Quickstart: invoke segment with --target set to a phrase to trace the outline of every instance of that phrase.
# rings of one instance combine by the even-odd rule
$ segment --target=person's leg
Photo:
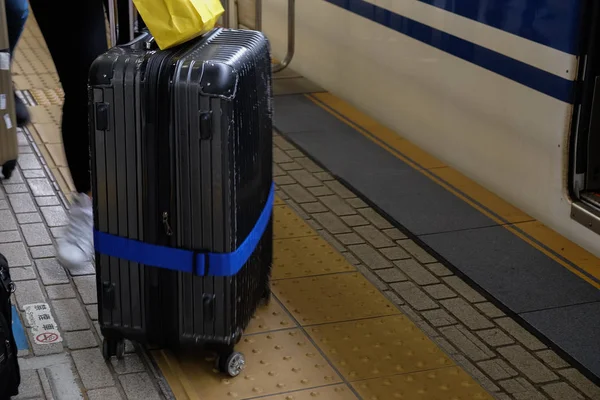
[[[29,8],[27,0],[5,0],[5,6],[7,18],[7,25],[9,44],[11,59],[14,57],[14,51],[17,45],[19,39],[24,29],[29,13]],[[15,95],[15,103],[17,123],[18,126],[24,126],[29,122],[30,116],[27,108],[17,95]]]
[[[66,24],[63,20],[65,8],[56,2],[45,0],[30,0],[32,8],[54,62],[65,93],[62,123],[62,134],[66,157],[76,190],[70,212],[70,224],[65,236],[59,243],[57,255],[62,264],[68,267],[76,267],[90,261],[93,256],[93,219],[91,197],[90,158],[88,132],[88,94],[87,90],[88,74],[92,62],[107,49],[104,14],[102,0],[88,0],[80,2],[73,2],[75,15]]]

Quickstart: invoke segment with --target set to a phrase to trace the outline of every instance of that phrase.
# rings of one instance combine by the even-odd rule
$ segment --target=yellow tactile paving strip
[[[227,399],[312,400],[369,400],[408,399],[412,400],[493,399],[489,394],[443,352],[340,254],[283,201],[277,197],[274,213],[275,227],[273,286],[274,298],[271,304],[260,309],[253,319],[237,349],[246,355],[247,367],[239,378],[228,379],[213,369],[213,362],[187,354],[175,355],[165,351],[154,351],[153,355],[177,399],[222,400]],[[49,55],[33,19],[28,25],[15,60],[14,79],[17,87],[38,104],[32,108],[33,124],[29,128],[49,167],[65,194],[73,189],[63,152],[60,134],[60,107],[64,96],[59,84]]]
[[[455,365],[452,360],[365,278],[286,205],[278,205],[275,212],[277,238],[275,242],[273,291],[275,298],[272,303],[258,312],[237,349],[247,356],[247,369],[237,378],[228,380],[211,367],[213,362],[185,354],[176,355],[165,351],[153,352],[155,358],[178,399],[252,399],[257,398],[295,400],[310,399],[422,399],[493,399],[468,374]]]

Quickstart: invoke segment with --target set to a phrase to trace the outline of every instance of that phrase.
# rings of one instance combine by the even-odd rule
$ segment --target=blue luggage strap
[[[275,192],[273,183],[264,208],[255,225],[246,238],[236,250],[230,253],[221,253],[199,252],[145,243],[135,240],[97,231],[94,232],[95,250],[101,254],[142,264],[170,270],[191,273],[201,276],[231,276],[236,274],[246,263],[256,248],[268,225],[272,212],[274,201]]]

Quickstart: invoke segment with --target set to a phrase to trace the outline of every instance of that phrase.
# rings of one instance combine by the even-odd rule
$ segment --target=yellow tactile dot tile
[[[192,398],[217,400],[238,399],[246,399],[309,389],[322,386],[341,383],[341,379],[304,334],[297,329],[247,336],[235,347],[246,356],[246,368],[237,378],[229,378],[211,368],[209,363],[192,356],[179,358],[178,368],[183,376],[176,378],[181,382],[185,382],[186,391],[196,393]]]
[[[264,397],[263,400],[359,400],[348,386],[344,385],[334,385],[325,387],[317,388],[289,393],[278,395]]]
[[[290,208],[284,205],[274,206],[274,239],[292,238],[315,235],[318,234],[311,227]]]
[[[273,299],[268,305],[260,307],[253,317],[245,331],[246,334],[252,334],[283,329],[295,328],[297,326],[278,302]]]
[[[338,252],[327,242],[319,236],[310,236],[306,237],[287,239],[279,239],[274,241],[273,267],[273,279],[293,278],[327,274],[341,272],[355,271],[355,268]]]
[[[302,325],[309,325],[339,322],[372,317],[376,317],[399,314],[397,308],[365,278],[359,273],[345,273],[339,274],[304,278],[280,280],[272,282],[272,290],[283,304]]]
[[[375,379],[354,383],[354,387],[364,400],[394,400],[398,399],[407,400],[490,400],[494,398],[482,388],[465,372],[457,367],[450,367],[430,371],[407,374]]]
[[[307,328],[308,333],[347,380],[352,381],[381,377],[410,372],[429,370],[453,365],[452,361],[417,327],[407,318],[402,315],[368,319],[358,321],[330,324]]]

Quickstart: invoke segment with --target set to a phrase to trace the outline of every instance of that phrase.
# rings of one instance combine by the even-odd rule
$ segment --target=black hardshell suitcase
[[[272,178],[272,116],[271,61],[268,41],[261,32],[220,29],[168,51],[153,50],[153,38],[147,33],[126,45],[115,47],[96,60],[90,71],[90,123],[99,321],[105,339],[103,349],[105,357],[124,355],[124,337],[144,343],[170,347],[212,345],[219,354],[219,366],[224,371],[235,377],[243,366],[243,356],[232,351],[260,302],[270,297],[269,283],[272,260],[272,208],[274,197]]]

